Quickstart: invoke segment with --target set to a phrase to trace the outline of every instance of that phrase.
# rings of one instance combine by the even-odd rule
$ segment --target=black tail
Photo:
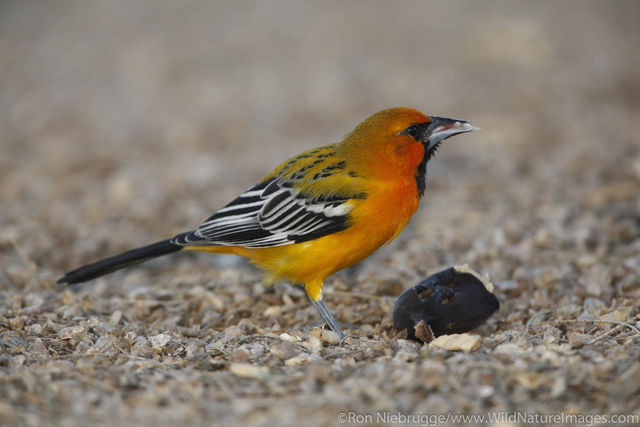
[[[179,251],[184,247],[172,243],[169,239],[146,246],[128,251],[121,254],[92,263],[78,268],[68,273],[57,281],[59,283],[73,284],[88,281],[120,269],[126,267],[140,263],[153,258]]]

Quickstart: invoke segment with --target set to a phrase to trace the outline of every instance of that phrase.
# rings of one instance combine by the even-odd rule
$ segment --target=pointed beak
[[[457,134],[475,131],[481,129],[474,126],[469,121],[454,119],[432,116],[430,116],[431,124],[428,139],[429,142],[428,147],[430,149],[436,147],[441,141]]]

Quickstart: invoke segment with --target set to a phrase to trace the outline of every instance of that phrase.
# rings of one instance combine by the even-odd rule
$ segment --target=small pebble
[[[31,325],[28,327],[30,333],[35,335],[39,335],[41,334],[43,330],[43,326],[42,325],[38,323],[35,323]]]
[[[263,366],[258,366],[247,363],[231,363],[229,366],[229,371],[235,375],[244,378],[262,378],[268,374],[268,368]]]
[[[332,344],[339,344],[340,342],[339,336],[331,330],[321,328],[317,327],[313,327],[309,333],[310,337],[318,339],[323,343]]]
[[[157,349],[161,349],[167,346],[170,341],[171,341],[171,337],[169,334],[165,333],[161,333],[161,334],[156,335],[149,338],[152,348]]]
[[[9,320],[9,325],[12,330],[16,330],[18,331],[23,329],[24,327],[24,319],[20,317],[16,317]]]
[[[298,355],[286,360],[285,363],[286,366],[302,366],[308,363],[309,361],[314,360],[317,358],[307,353],[300,353]]]
[[[475,350],[480,346],[482,339],[480,335],[466,333],[462,334],[458,334],[442,335],[438,337],[428,345],[438,347],[451,351],[459,351],[470,352]]]
[[[301,339],[297,337],[291,335],[287,333],[283,333],[278,336],[284,341],[286,341],[295,343],[301,341]]]
[[[263,314],[263,316],[268,317],[277,317],[281,314],[283,307],[281,306],[274,305],[266,308]]]
[[[116,325],[121,322],[120,321],[122,318],[123,314],[121,310],[115,310],[110,317],[109,322],[112,325]]]
[[[271,346],[270,353],[276,357],[282,360],[287,360],[293,357],[297,354],[297,350],[295,345],[291,342],[286,341],[282,341]]]
[[[503,292],[510,292],[518,289],[519,285],[517,281],[515,280],[504,280],[506,281],[501,281],[496,283],[495,286],[497,289]]]
[[[608,313],[604,314],[599,317],[600,320],[616,322],[623,322],[627,320],[629,316],[633,309],[633,307],[630,306],[626,307],[620,308]]]
[[[81,334],[85,332],[85,328],[82,326],[69,326],[71,327],[66,327],[62,329],[58,332],[58,336],[62,339],[65,339],[74,338]]]
[[[325,343],[335,345],[340,343],[340,339],[338,335],[338,334],[331,330],[323,330],[322,333],[321,337],[321,341]]]

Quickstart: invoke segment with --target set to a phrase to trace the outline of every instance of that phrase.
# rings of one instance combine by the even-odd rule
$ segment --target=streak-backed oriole
[[[425,190],[426,166],[442,140],[457,134],[476,130],[468,121],[428,116],[413,108],[399,107],[380,111],[362,122],[340,142],[309,150],[282,163],[256,185],[250,188],[210,217],[195,230],[181,233],[170,239],[129,251],[79,268],[67,274],[57,282],[75,283],[87,281],[124,267],[184,249],[233,254],[246,257],[266,272],[265,283],[286,282],[304,285],[309,298],[324,320],[341,338],[345,336],[324,304],[322,296],[323,281],[331,274],[360,261],[399,234],[416,210]]]

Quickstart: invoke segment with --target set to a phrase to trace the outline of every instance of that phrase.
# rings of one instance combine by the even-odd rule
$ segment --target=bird
[[[336,333],[342,341],[346,336],[324,302],[322,290],[325,279],[334,273],[359,262],[392,240],[401,232],[417,209],[425,193],[427,165],[443,140],[458,134],[478,130],[469,121],[427,115],[411,107],[394,107],[377,112],[360,123],[341,141],[306,151],[283,162],[260,181],[214,213],[196,229],[180,233],[170,238],[85,265],[69,272],[59,279],[58,283],[74,284],[91,280],[120,269],[158,257],[185,250],[237,255],[247,258],[264,272],[263,282],[267,285],[284,282],[303,286],[310,301],[326,325]]]

